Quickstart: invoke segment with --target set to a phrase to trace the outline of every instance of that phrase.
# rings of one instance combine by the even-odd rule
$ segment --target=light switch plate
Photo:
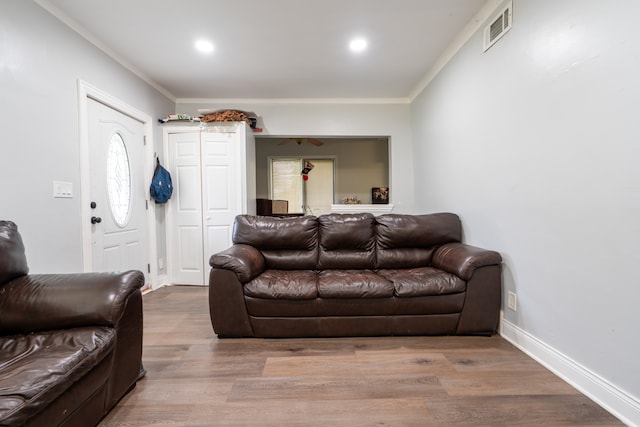
[[[73,198],[73,186],[71,182],[67,182],[53,181],[53,198]]]

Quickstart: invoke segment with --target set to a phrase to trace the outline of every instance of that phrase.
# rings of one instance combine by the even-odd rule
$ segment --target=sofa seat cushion
[[[385,298],[392,297],[394,293],[393,283],[381,276],[370,270],[324,270],[319,272],[318,287],[318,294],[320,298]]]
[[[466,282],[454,275],[432,267],[420,267],[422,268],[379,270],[378,274],[393,283],[396,296],[401,298],[410,297],[454,294],[466,291]]]
[[[18,424],[25,421],[23,418],[33,416],[49,405],[73,384],[82,378],[111,352],[114,346],[116,335],[114,328],[102,327],[87,327],[63,330],[58,330],[22,335],[0,337],[0,423]],[[101,384],[95,384],[97,389]]]
[[[309,270],[267,270],[244,285],[244,294],[250,297],[268,299],[303,300],[315,299],[318,295],[317,289],[318,276],[316,272]]]

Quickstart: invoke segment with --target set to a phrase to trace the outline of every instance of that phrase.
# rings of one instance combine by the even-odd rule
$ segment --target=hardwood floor
[[[144,296],[144,349],[143,360],[147,374],[101,423],[101,427],[124,426],[350,426],[620,426],[621,422],[500,337],[397,337],[314,339],[217,339],[209,321],[207,288],[175,286],[160,289]]]

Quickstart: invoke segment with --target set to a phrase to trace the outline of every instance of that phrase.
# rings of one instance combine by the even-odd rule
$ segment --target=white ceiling
[[[406,98],[414,91],[430,68],[455,37],[484,5],[486,0],[149,0],[35,0],[76,30],[174,99],[270,99],[293,98]],[[358,54],[351,53],[347,44],[355,36],[368,38],[368,50]],[[213,53],[204,56],[193,48],[197,38],[209,39],[215,46]]]

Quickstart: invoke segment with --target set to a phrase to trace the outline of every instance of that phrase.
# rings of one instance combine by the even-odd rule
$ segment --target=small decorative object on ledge
[[[169,114],[166,118],[157,120],[161,123],[166,123],[171,121],[190,122],[199,122],[201,118],[196,118],[189,116],[191,115],[183,114]]]
[[[388,204],[389,202],[389,192],[388,187],[373,187],[372,190],[372,204]]]
[[[355,196],[351,197],[348,197],[343,199],[342,202],[343,204],[352,205],[360,204],[362,202]]]

